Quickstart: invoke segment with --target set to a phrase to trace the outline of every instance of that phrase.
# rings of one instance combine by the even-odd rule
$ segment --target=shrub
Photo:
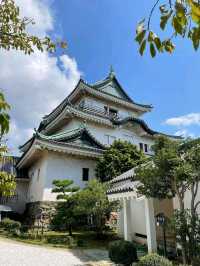
[[[200,258],[199,257],[194,259],[193,258],[193,262],[192,266],[199,266],[200,264]]]
[[[84,240],[82,239],[78,239],[77,241],[77,245],[78,247],[82,247],[86,246],[86,244]]]
[[[72,247],[75,245],[75,242],[73,238],[74,237],[68,236],[63,237],[59,236],[53,236],[49,235],[51,236],[46,236],[46,240],[48,244],[49,243],[55,245],[63,245],[63,244],[67,246]]]
[[[112,242],[109,246],[109,257],[111,260],[112,261],[117,264],[122,264],[127,266],[132,264],[132,263],[137,261],[137,252],[134,244],[128,241],[120,240]]]
[[[10,233],[17,235],[19,235],[21,227],[21,223],[10,219],[8,218],[4,218],[1,222],[1,227]]]
[[[154,265],[159,266],[171,266],[173,265],[172,262],[171,262],[167,259],[163,257],[158,255],[159,254],[149,254],[141,258],[138,264],[136,265],[139,266],[156,266]]]

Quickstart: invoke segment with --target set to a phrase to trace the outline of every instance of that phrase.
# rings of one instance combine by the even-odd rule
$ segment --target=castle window
[[[146,144],[144,144],[144,150],[147,154],[148,150],[148,145]]]
[[[143,151],[143,143],[139,143],[140,151]]]
[[[89,179],[89,168],[82,168],[82,180],[84,181],[88,181]]]
[[[110,108],[109,109],[109,115],[113,117],[116,117],[118,115],[118,111],[114,109]]]

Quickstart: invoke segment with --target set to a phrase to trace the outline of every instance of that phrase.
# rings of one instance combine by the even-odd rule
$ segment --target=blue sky
[[[52,8],[58,31],[68,42],[68,54],[76,59],[79,68],[83,73],[84,77],[89,83],[105,77],[107,74],[110,64],[112,64],[119,80],[132,98],[137,102],[153,104],[154,108],[153,112],[145,116],[146,121],[150,124],[152,128],[173,134],[177,131],[181,130],[186,130],[190,133],[198,136],[200,132],[199,122],[197,120],[195,125],[185,126],[185,124],[177,126],[165,125],[164,121],[170,118],[184,116],[193,113],[199,113],[199,98],[200,94],[199,81],[200,69],[199,52],[194,52],[191,46],[187,41],[181,40],[177,41],[177,49],[173,55],[161,55],[152,60],[148,54],[142,57],[138,54],[138,48],[134,40],[135,29],[138,21],[142,18],[148,15],[150,9],[154,1],[138,0],[72,0],[59,0],[52,3]],[[156,30],[156,20],[152,25]]]
[[[188,41],[181,40],[177,41],[177,49],[173,55],[161,55],[153,59],[147,53],[143,58],[139,55],[137,45],[134,40],[136,25],[143,17],[147,16],[154,1],[140,0],[35,0],[15,0],[19,6],[21,15],[35,19],[36,24],[28,27],[30,32],[42,37],[50,34],[54,37],[58,37],[67,41],[68,47],[65,54],[55,54],[51,55],[46,52],[42,53],[37,51],[29,56],[23,54],[18,51],[1,51],[0,58],[2,67],[0,73],[0,85],[4,90],[7,99],[11,106],[11,128],[8,138],[8,145],[12,153],[17,154],[19,146],[32,136],[34,128],[38,128],[43,116],[49,113],[56,106],[70,93],[77,83],[81,74],[87,82],[93,82],[106,77],[112,64],[119,81],[134,101],[146,104],[152,104],[155,110],[143,117],[152,129],[171,134],[179,133],[196,137],[200,135],[200,122],[199,99],[200,94],[199,83],[200,69],[199,52],[194,52]],[[158,30],[158,21],[155,17],[152,22],[153,29]]]

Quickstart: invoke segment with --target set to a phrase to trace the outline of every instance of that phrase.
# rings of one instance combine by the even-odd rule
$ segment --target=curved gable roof
[[[177,139],[182,139],[182,137],[178,136],[170,135],[166,134],[156,131],[152,130],[147,124],[144,120],[138,118],[132,117],[127,117],[127,118],[120,120],[114,120],[114,119],[112,120],[113,124],[117,125],[121,125],[131,122],[133,122],[141,126],[145,132],[146,131],[149,134],[153,136],[158,135],[162,135],[170,138]]]

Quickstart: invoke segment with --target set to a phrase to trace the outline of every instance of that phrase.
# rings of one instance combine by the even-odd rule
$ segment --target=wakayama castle
[[[142,118],[145,113],[152,111],[152,105],[137,103],[130,98],[119,82],[112,68],[106,78],[93,84],[88,84],[81,78],[77,85],[67,97],[63,96],[64,100],[50,113],[44,117],[32,137],[19,147],[23,155],[17,161],[17,196],[12,199],[6,204],[14,211],[18,213],[25,213],[33,217],[37,213],[37,209],[45,207],[51,208],[56,200],[56,194],[51,192],[53,179],[69,179],[73,180],[75,184],[82,188],[90,179],[95,178],[95,168],[97,160],[108,146],[118,139],[130,142],[134,144],[148,156],[152,155],[151,147],[154,142],[155,137],[162,134],[150,128]],[[148,246],[151,251],[156,249],[155,239],[154,216],[155,209],[159,207],[154,203],[139,199],[134,191],[136,186],[130,179],[134,173],[130,168],[130,171],[119,177],[113,177],[112,187],[108,193],[108,197],[112,200],[118,199],[123,201],[123,207],[119,214],[118,229],[119,234],[123,235],[127,239],[135,239],[141,242],[145,242],[149,240]],[[163,203],[162,208],[166,209],[166,212],[171,212],[171,201]],[[168,137],[175,138],[173,135]]]

